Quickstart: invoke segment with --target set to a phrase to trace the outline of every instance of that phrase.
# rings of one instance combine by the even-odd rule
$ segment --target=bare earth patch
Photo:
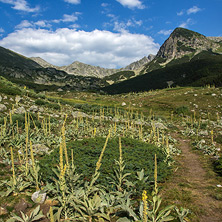
[[[192,211],[192,217],[191,221],[210,222],[222,222],[222,201],[218,200],[213,197],[212,193],[217,189],[222,189],[222,188],[217,188],[216,184],[221,183],[221,178],[218,179],[215,174],[208,176],[207,169],[203,167],[203,164],[201,160],[199,155],[192,151],[190,144],[190,140],[186,140],[181,138],[176,132],[172,136],[178,140],[179,147],[182,151],[182,155],[178,159],[178,167],[170,180],[164,185],[163,195],[166,199],[173,200],[169,202],[188,208]]]

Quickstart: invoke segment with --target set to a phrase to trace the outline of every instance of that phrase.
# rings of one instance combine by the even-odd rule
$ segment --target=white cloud
[[[0,45],[29,57],[34,56],[39,56],[51,63],[57,65],[65,65],[70,64],[74,61],[78,61],[93,65],[98,65],[104,67],[111,68],[124,67],[132,62],[140,59],[148,54],[156,54],[159,48],[159,44],[156,44],[151,37],[141,34],[132,34],[127,32],[123,33],[114,33],[107,31],[95,30],[91,32],[81,31],[77,31],[73,29],[64,28],[53,31],[42,29],[24,28],[8,35],[8,36],[0,40]]]
[[[42,20],[40,20],[36,22],[35,21],[34,25],[45,28],[48,27],[48,28],[51,27],[51,26],[48,21]]]
[[[6,31],[2,28],[0,28],[0,33],[2,33]]]
[[[81,14],[77,12],[70,15],[66,14],[64,14],[62,19],[57,19],[51,21],[55,23],[66,22],[74,22],[78,20],[78,16],[77,15]]]
[[[13,5],[13,7],[12,8],[16,10],[28,12],[35,12],[39,11],[40,7],[39,9],[39,6],[37,6],[34,8],[30,8],[28,5],[27,1],[25,0],[0,0],[0,2],[1,2]]]
[[[187,20],[179,25],[179,27],[186,28],[188,28],[188,25],[192,25],[193,23],[192,19],[190,18],[187,19]]]
[[[166,36],[170,35],[173,30],[171,29],[169,30],[161,30],[157,33],[160,34],[162,34]]]
[[[202,10],[196,6],[193,6],[193,7],[187,10],[187,14],[190,15],[191,14],[195,14],[200,11]]]
[[[102,3],[101,6],[104,7],[108,7],[110,5],[107,3]]]
[[[24,20],[14,28],[19,29],[21,29],[31,27],[37,27],[50,28],[51,26],[49,23],[49,21],[39,20],[41,21],[34,22],[26,20]]]
[[[145,7],[140,0],[115,0],[124,6],[129,8],[131,9],[136,8],[140,9],[144,9]]]
[[[179,16],[182,16],[184,14],[184,10],[182,10],[176,14]]]
[[[128,28],[131,27],[141,26],[143,22],[141,21],[143,20],[136,20],[133,18],[134,19],[130,19],[126,22],[122,22],[114,21],[114,26],[113,30],[115,31],[122,32],[128,32]]]
[[[27,20],[23,20],[20,24],[15,27],[17,29],[19,29],[31,27],[34,25]]]
[[[81,0],[63,0],[66,2],[72,4],[80,4],[81,2]]]

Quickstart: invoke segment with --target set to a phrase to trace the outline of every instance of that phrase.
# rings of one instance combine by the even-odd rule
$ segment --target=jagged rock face
[[[47,68],[58,68],[58,67],[49,63],[43,59],[39,57],[33,57],[29,58],[31,59],[37,63],[42,67]]]
[[[221,46],[216,42],[196,32],[191,31],[183,28],[176,28],[170,36],[164,43],[161,47],[157,54],[156,58],[160,57],[166,60],[166,62],[167,62],[173,59],[177,59],[189,54],[193,53],[194,55],[204,50],[212,50],[216,49]]]
[[[141,69],[144,65],[150,62],[154,59],[155,55],[150,54],[150,56],[149,54],[147,58],[146,56],[142,58],[142,59],[132,63],[124,68],[124,70],[132,70],[132,71]]]
[[[210,40],[216,42],[222,42],[222,37],[206,37]]]
[[[68,73],[69,74],[76,75],[87,76],[91,76],[95,77],[102,78],[106,76],[108,76],[116,72],[117,72],[118,69],[110,69],[102,68],[98,66],[94,66],[85,64],[77,61],[76,61],[71,64],[67,66],[58,67],[59,70],[62,70]]]
[[[151,54],[147,57],[145,57],[140,60],[137,61],[132,63],[124,68],[116,69],[108,69],[97,66],[94,66],[86,64],[76,61],[71,64],[67,66],[60,66],[62,67],[52,65],[41,58],[39,57],[31,57],[32,61],[33,60],[40,65],[45,68],[54,68],[58,70],[64,71],[70,75],[87,76],[85,77],[90,76],[99,78],[103,78],[105,77],[121,71],[125,71],[132,70],[130,71],[138,70],[142,69],[143,66],[153,60],[155,56]]]

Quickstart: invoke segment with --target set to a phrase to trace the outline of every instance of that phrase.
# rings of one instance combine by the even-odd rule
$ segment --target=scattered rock
[[[214,93],[212,94],[210,95],[212,96],[216,96],[216,94]]]
[[[200,143],[206,143],[206,142],[203,138],[202,140],[201,138]]]
[[[37,107],[39,106],[33,105],[29,108],[29,112],[38,112],[39,108]]]
[[[74,118],[81,117],[79,116],[84,117],[91,117],[89,115],[83,112],[77,111],[73,112],[72,111],[72,115]]]
[[[155,124],[154,122],[155,128],[162,129],[167,129],[167,127],[163,124],[159,122],[156,122]]]
[[[208,136],[208,131],[207,130],[203,130],[199,132],[199,135],[206,136]]]
[[[3,112],[7,110],[7,108],[4,104],[0,104],[0,112]]]
[[[122,102],[122,106],[126,106],[126,103],[124,102]]]
[[[6,100],[7,100],[7,96],[4,96],[3,99]]]
[[[19,103],[21,101],[21,97],[17,95],[16,94],[15,101],[17,103]]]
[[[25,108],[22,106],[23,107],[18,107],[20,108],[16,109],[14,113],[17,114],[22,114],[26,112]]]
[[[14,101],[14,99],[12,98],[8,99],[11,101]]]
[[[45,193],[42,191],[37,191],[33,193],[31,198],[34,203],[36,203],[43,204],[46,199],[46,193]]]
[[[0,103],[2,101],[2,97],[0,95]]]
[[[64,90],[60,88],[56,91],[61,92]]]
[[[39,112],[44,112],[44,108],[43,107],[39,107]]]
[[[50,149],[48,148],[50,147],[48,147],[43,144],[33,144],[32,149],[33,147],[33,152],[37,154],[42,154],[46,153],[49,154]]]
[[[5,208],[1,207],[0,208],[0,216],[3,215],[9,214],[8,213],[8,212]]]

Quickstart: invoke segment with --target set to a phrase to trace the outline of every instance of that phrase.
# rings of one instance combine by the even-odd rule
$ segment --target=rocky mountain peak
[[[141,69],[144,65],[150,62],[154,59],[155,55],[149,54],[151,55],[145,56],[141,59],[137,61],[132,63],[124,68],[124,70],[137,70]]]
[[[209,39],[203,35],[193,31],[183,28],[176,28],[171,34],[161,47],[157,54],[157,58],[160,57],[164,59],[167,63],[173,59],[177,59],[189,54],[193,54],[193,56],[204,50],[213,50],[218,48],[219,44],[216,42]]]

